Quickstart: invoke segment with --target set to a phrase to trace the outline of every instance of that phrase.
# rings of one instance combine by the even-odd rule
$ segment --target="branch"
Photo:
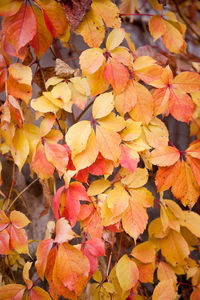
[[[96,98],[96,96],[85,108],[77,118],[75,121],[75,123],[77,123],[88,109],[94,102]]]
[[[39,178],[37,178],[34,180],[20,192],[14,199],[10,205],[7,209],[8,212],[13,205],[18,199],[19,197],[20,199],[20,196],[30,188],[33,184],[39,180]]]

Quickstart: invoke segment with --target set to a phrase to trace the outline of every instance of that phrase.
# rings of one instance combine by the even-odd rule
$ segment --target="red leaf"
[[[121,153],[119,159],[120,162],[122,166],[123,167],[130,171],[130,172],[134,172],[136,170],[138,163],[140,159],[138,153],[130,149],[128,146],[122,144],[120,145]]]
[[[97,257],[104,256],[105,254],[105,246],[102,240],[98,238],[93,238],[89,240],[88,240],[85,245],[83,253],[87,256],[90,262],[90,274],[95,273],[93,272],[97,269],[98,263]]]
[[[69,1],[63,0],[64,7],[66,14],[68,20],[73,30],[76,30],[78,26],[82,20],[85,14],[90,8],[92,1],[90,0],[78,0],[80,1],[74,0],[67,0]]]
[[[25,2],[25,5],[24,3],[16,14],[9,17],[4,18],[2,23],[2,27],[3,31],[6,36],[6,37],[11,44],[16,50],[17,52],[29,42],[32,40],[36,33],[37,27],[36,23],[36,19],[32,9]]]

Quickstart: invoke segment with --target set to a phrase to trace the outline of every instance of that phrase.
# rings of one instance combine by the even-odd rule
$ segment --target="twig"
[[[8,212],[12,206],[24,192],[26,192],[33,184],[39,180],[39,178],[37,178],[34,180],[20,192],[14,199],[10,205],[7,209]]]
[[[75,121],[75,123],[77,123],[88,109],[94,102],[96,98],[96,96],[85,108],[77,118]]]
[[[8,195],[7,199],[8,197],[8,204],[9,206],[10,199],[14,185],[15,185],[15,164],[13,161],[12,179],[12,180],[10,188]]]
[[[57,117],[56,120],[56,121],[58,125],[59,129],[63,135],[64,138],[65,136],[65,131],[63,130],[59,121]]]

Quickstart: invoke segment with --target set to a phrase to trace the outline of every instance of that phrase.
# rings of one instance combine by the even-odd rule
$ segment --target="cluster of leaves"
[[[2,277],[0,299],[58,299],[61,295],[68,299],[144,299],[152,294],[152,300],[175,299],[180,291],[180,278],[186,276],[191,288],[191,300],[200,299],[200,271],[198,259],[193,258],[193,251],[198,251],[200,234],[200,215],[193,210],[200,194],[200,76],[198,72],[184,71],[177,74],[170,65],[161,63],[149,55],[138,55],[130,36],[121,26],[121,17],[128,15],[132,17],[140,12],[137,1],[122,0],[119,7],[110,0],[75,1],[35,0],[5,0],[0,3],[0,13],[3,17],[0,44],[0,90],[6,92],[1,107],[1,121],[0,126],[1,138],[0,153],[14,162],[20,171],[25,164],[29,164],[32,176],[36,174],[41,183],[50,193],[54,184],[52,208],[55,221],[49,221],[45,239],[40,242],[37,249],[35,267],[40,279],[48,282],[48,291],[44,290],[28,277],[32,263],[28,248],[29,242],[24,227],[30,223],[23,213],[14,209],[14,204],[19,197],[12,199],[13,182],[8,197],[1,190],[0,233],[0,251],[3,263],[13,276],[13,270],[23,265],[23,278],[25,285],[14,283],[11,278],[7,285]],[[169,51],[181,55],[186,51],[185,33],[187,26],[171,11],[163,12],[163,7],[157,0],[145,1],[158,11],[149,19],[149,29],[154,41],[161,37],[164,45]],[[82,52],[79,58],[80,70],[75,70],[57,58],[54,76],[45,76],[45,71],[40,64],[40,58],[53,44],[57,50],[57,39],[69,50],[70,40],[70,28],[82,37],[89,48]],[[191,125],[191,135],[194,140],[185,151],[180,151],[169,141],[169,132],[162,118],[170,114],[177,120]],[[39,73],[43,79],[42,89],[37,98],[32,99],[32,85]],[[148,185],[150,175],[154,177],[159,199],[155,199]],[[160,208],[160,216],[149,222],[148,209],[155,209],[155,204]],[[56,190],[56,176],[61,180],[62,186]],[[166,199],[165,191],[171,190],[171,199]],[[84,115],[91,108],[90,118],[85,120]],[[146,289],[146,283],[152,283],[152,292]],[[52,205],[47,201],[44,214]],[[180,9],[175,0],[175,6],[181,14],[184,7]],[[67,128],[67,121],[72,118],[73,122]],[[22,258],[24,254],[29,256],[27,262]],[[79,116],[75,118],[75,112],[79,108]],[[146,229],[147,237],[140,237]],[[37,65],[35,74],[31,67]],[[198,35],[196,26],[193,33]],[[129,241],[129,245],[124,245],[124,241]],[[30,118],[33,110],[35,117]]]

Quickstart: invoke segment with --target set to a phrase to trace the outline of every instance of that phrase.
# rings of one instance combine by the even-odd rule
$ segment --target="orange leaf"
[[[154,262],[156,253],[155,249],[155,245],[150,241],[147,241],[140,244],[133,248],[131,255],[138,259],[139,260],[144,263],[147,263]]]
[[[53,175],[55,167],[48,161],[45,153],[44,146],[42,145],[40,145],[33,159],[32,166],[33,169],[41,179],[47,179]]]
[[[179,121],[186,122],[187,124],[190,120],[192,116],[194,109],[195,106],[191,98],[187,94],[183,94],[181,90],[181,92],[177,90],[171,90],[170,94],[169,103],[169,110],[173,117]]]
[[[200,159],[200,141],[198,140],[195,141],[189,145],[189,146],[186,150],[185,152],[187,153],[187,158],[188,156],[188,155],[197,159]]]
[[[181,162],[179,159],[175,164],[169,167],[159,167],[157,172],[155,180],[158,192],[159,191],[164,191],[169,189],[172,185],[175,179],[179,173],[180,171],[181,166]]]
[[[81,69],[84,75],[93,74],[102,66],[104,61],[105,61],[105,57],[104,57],[102,49],[96,48],[90,48],[92,49],[88,49],[82,52],[79,59],[80,63]]]
[[[122,216],[122,223],[123,227],[126,232],[127,233],[136,240],[140,234],[142,234],[146,228],[148,220],[148,216],[145,209],[141,206],[132,198],[129,201],[129,206]]]
[[[159,148],[152,151],[151,153],[150,160],[152,164],[157,165],[162,167],[169,166],[173,165],[174,164],[179,160],[180,156],[180,152],[177,148],[168,146],[163,146]]]
[[[103,22],[101,17],[92,7],[85,15],[82,20],[78,27],[77,32],[79,34],[83,36],[85,42],[91,47],[99,47],[103,40],[105,35],[105,30]]]
[[[187,161],[189,164],[192,170],[194,176],[198,185],[200,186],[200,160],[191,156],[187,155]]]
[[[49,1],[37,0],[36,3],[42,10],[44,17],[45,22],[48,29],[54,38],[58,38],[58,37],[62,36],[66,29],[68,24],[67,23],[66,17],[63,9],[61,4],[55,1]],[[57,17],[58,15],[59,17],[59,18]]]
[[[32,40],[31,39],[30,45],[33,47],[34,51],[38,58],[40,58],[42,54],[44,54],[50,46],[53,40],[52,36],[49,31],[45,23],[42,12],[40,9],[34,6],[30,7],[33,9],[37,23],[37,30],[36,34]]]
[[[42,241],[41,240],[40,244],[39,244],[36,252],[37,260],[35,264],[36,268],[38,274],[43,281],[44,278],[44,274],[46,269],[48,257],[48,255],[51,249],[53,244],[53,240],[51,239],[46,239]]]
[[[116,60],[111,57],[109,57],[106,63],[104,71],[104,75],[106,79],[112,86],[117,95],[118,94],[122,92],[123,92],[128,82],[129,78],[129,72],[127,68]]]
[[[172,82],[173,87],[179,90],[180,91],[187,93],[189,93],[197,91],[200,89],[200,75],[196,73],[192,72],[182,72],[175,77]]]
[[[117,133],[109,129],[101,127],[102,126],[96,126],[96,137],[99,149],[99,150],[104,158],[111,160],[116,164],[120,154],[120,149],[119,145],[121,141],[120,135]]]
[[[82,254],[82,252],[77,249],[73,246],[67,243],[63,243],[65,244],[60,244],[56,258],[54,269],[54,271],[57,276],[57,277],[63,284],[66,287],[71,291],[76,293],[79,296],[85,287],[88,281],[88,277],[90,269],[90,265],[88,260],[87,257]]]
[[[13,15],[18,11],[22,4],[22,2],[20,2],[17,0],[6,0],[0,3],[0,11],[1,11],[0,15],[3,16],[9,16]]]
[[[2,26],[3,31],[11,44],[16,50],[17,52],[29,42],[32,40],[36,33],[37,28],[35,15],[34,14],[32,8],[25,3],[26,4],[23,4],[15,15],[10,16],[3,19]]]
[[[29,253],[28,246],[28,242],[27,235],[24,229],[18,229],[13,226],[10,226],[10,242],[12,247],[19,253],[24,253],[28,254]]]
[[[32,95],[32,83],[31,85],[32,79],[32,73],[31,68],[20,63],[16,63],[9,66],[9,75],[8,79],[7,84],[8,93],[17,98],[22,98],[20,99],[24,100],[27,105]]]
[[[115,107],[118,112],[122,115],[123,115],[126,113],[131,111],[134,107],[137,101],[137,95],[135,87],[133,83],[133,80],[129,80],[124,91],[122,93],[115,96]]]
[[[133,81],[137,97],[137,101],[136,104],[131,112],[129,113],[132,119],[136,121],[141,121],[148,124],[152,118],[153,112],[153,99],[151,94],[148,90],[147,88],[146,88],[141,84],[135,81]]]
[[[19,211],[18,211],[15,210],[10,213],[10,220],[13,226],[15,226],[17,228],[22,228],[26,226],[30,223],[29,219],[22,213]]]
[[[3,230],[1,231],[0,232],[0,254],[3,255],[7,255],[12,253],[12,251],[10,249],[10,238],[9,234],[7,230]]]
[[[26,262],[23,269],[23,277],[24,281],[26,284],[28,289],[30,290],[32,288],[33,284],[34,283],[30,280],[29,276],[29,272],[32,265],[32,262]]]
[[[29,295],[29,300],[50,300],[52,299],[48,293],[46,291],[39,287],[36,286],[32,288]]]
[[[174,181],[172,187],[172,192],[175,197],[181,201],[184,206],[188,205],[191,209],[197,201],[199,196],[200,190],[200,189],[195,180],[191,169],[189,165],[183,161],[182,161],[180,170],[176,177],[175,176]]]
[[[112,2],[109,0],[93,0],[92,3],[91,7],[95,10],[97,14],[101,16],[105,23],[107,27],[115,28],[119,28],[121,24],[121,21],[119,17],[119,11],[117,5]]]
[[[56,167],[57,170],[64,173],[66,170],[67,165],[69,160],[68,156],[68,152],[65,146],[67,145],[54,144],[46,143],[45,142],[45,146],[44,146],[46,157],[49,162]]]
[[[166,25],[162,17],[158,15],[154,15],[156,16],[152,16],[149,21],[149,29],[152,36],[153,36],[155,42],[158,38],[160,38],[164,33],[165,35],[166,29]]]
[[[0,299],[9,300],[13,299],[14,300],[21,300],[22,298],[26,287],[24,285],[16,284],[6,284],[8,285],[1,286],[0,289]]]

